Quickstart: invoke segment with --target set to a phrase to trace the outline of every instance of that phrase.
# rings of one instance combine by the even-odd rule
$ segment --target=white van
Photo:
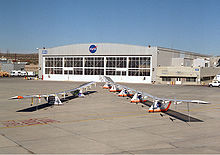
[[[20,74],[20,76],[26,76],[27,74],[27,72],[25,71],[21,71]]]
[[[17,70],[13,70],[10,72],[10,76],[26,76],[27,75],[26,71]]]
[[[19,71],[13,70],[10,72],[10,76],[19,76],[20,72],[19,74]]]
[[[27,76],[35,76],[35,72],[31,71],[27,71]]]

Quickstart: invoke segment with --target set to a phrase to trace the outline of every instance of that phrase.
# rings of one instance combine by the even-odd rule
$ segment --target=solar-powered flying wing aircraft
[[[50,104],[58,105],[63,104],[60,99],[59,95],[61,95],[65,98],[70,93],[74,96],[83,97],[84,95],[83,93],[85,90],[86,92],[89,87],[90,89],[92,85],[96,85],[96,82],[94,81],[93,81],[83,84],[76,88],[64,91],[58,93],[50,94],[34,95],[18,96],[11,97],[10,99],[22,99],[31,98],[32,100],[31,106],[32,105],[33,105],[34,98],[35,98],[39,99],[38,103],[40,103],[41,98],[43,98]]]
[[[113,92],[121,92],[117,95],[120,96],[131,96],[131,102],[135,103],[144,102],[145,102],[151,98],[153,101],[153,102],[148,111],[149,112],[167,112],[172,102],[175,104],[178,104],[184,102],[188,103],[188,113],[189,111],[189,103],[206,104],[208,104],[209,103],[204,101],[198,100],[182,100],[176,99],[160,98],[147,93],[136,90],[123,85],[117,84],[109,77],[105,76],[103,76],[104,83],[105,82],[106,82],[104,86],[102,87],[105,89],[111,89],[108,91]]]

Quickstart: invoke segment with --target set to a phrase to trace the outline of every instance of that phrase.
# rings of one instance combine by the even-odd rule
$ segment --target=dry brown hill
[[[0,53],[0,57],[4,56],[5,57],[8,59],[12,59],[13,61],[28,62],[31,64],[38,64],[38,53],[28,54],[8,53]]]

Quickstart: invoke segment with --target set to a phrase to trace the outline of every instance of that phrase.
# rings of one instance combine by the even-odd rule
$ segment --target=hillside
[[[13,61],[28,62],[31,64],[38,64],[38,53],[28,54],[8,53],[0,53],[0,57],[4,56],[5,57],[8,59],[12,59]]]

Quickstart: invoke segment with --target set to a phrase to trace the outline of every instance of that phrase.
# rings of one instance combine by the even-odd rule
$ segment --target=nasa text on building
[[[207,77],[200,74],[201,70],[200,67],[210,67],[207,60],[205,60],[211,56],[196,53],[158,47],[149,47],[132,45],[108,43],[93,43],[89,44],[76,44],[44,49],[39,49],[39,77],[41,77],[45,80],[60,80],[83,81],[100,81],[100,77],[103,75],[110,76],[114,81],[119,82],[148,83],[156,82],[160,83],[175,82],[180,84],[184,83],[196,84],[200,83],[202,78]],[[209,79],[215,76],[213,71],[207,75]],[[172,74],[168,72],[172,70]],[[184,72],[184,76],[180,75]],[[194,72],[199,73],[199,74],[194,74]]]

